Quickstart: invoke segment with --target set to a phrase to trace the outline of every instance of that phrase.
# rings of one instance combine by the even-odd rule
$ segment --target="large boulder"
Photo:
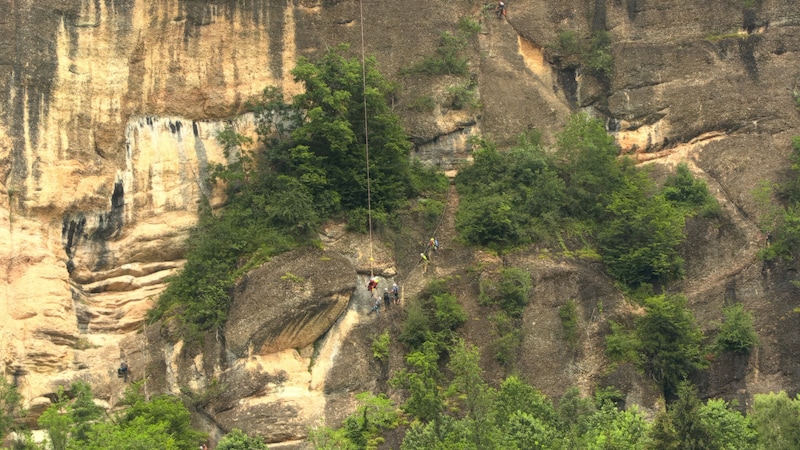
[[[301,348],[311,344],[327,331],[345,309],[356,286],[357,274],[352,262],[340,255],[322,251],[299,250],[281,255],[247,274],[235,288],[232,307],[225,331],[228,349],[241,358],[253,354],[264,355],[287,349]]]

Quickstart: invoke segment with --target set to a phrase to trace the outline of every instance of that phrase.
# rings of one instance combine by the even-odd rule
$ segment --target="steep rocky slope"
[[[361,45],[360,2],[307,0],[284,1],[108,0],[103,2],[46,0],[0,3],[0,242],[2,305],[0,356],[7,375],[15,378],[32,405],[46,406],[44,395],[79,377],[93,382],[101,399],[114,405],[122,386],[112,374],[121,356],[132,360],[133,375],[153,377],[153,390],[177,392],[184,386],[201,391],[217,376],[242,387],[209,409],[223,429],[241,422],[248,412],[223,414],[238,399],[279,393],[314,399],[280,417],[262,418],[248,426],[279,442],[301,438],[305,426],[322,411],[333,423],[349,410],[353,392],[377,386],[390,370],[364,358],[372,334],[393,323],[385,317],[367,320],[362,278],[367,270],[363,241],[330,229],[326,250],[343,255],[354,266],[338,280],[356,292],[344,312],[327,316],[334,330],[323,335],[327,358],[314,357],[308,338],[270,355],[222,352],[217,336],[210,336],[203,353],[182,352],[167,323],[141,331],[143,315],[164,287],[165,279],[181,266],[186,232],[195,222],[199,196],[222,200],[203,182],[209,164],[226,160],[214,137],[224,124],[242,111],[243,101],[267,85],[281,86],[288,95],[299,90],[288,74],[298,57],[318,55],[322,49],[343,42]],[[750,192],[761,180],[780,181],[787,176],[790,137],[800,134],[800,116],[792,93],[800,89],[800,13],[793,0],[762,0],[749,7],[742,0],[609,0],[555,2],[511,0],[507,20],[496,20],[477,2],[374,1],[363,4],[366,52],[375,56],[383,73],[401,84],[394,105],[412,135],[417,156],[450,171],[469,158],[468,135],[482,135],[504,144],[534,127],[550,142],[571,112],[585,110],[604,118],[624,152],[666,169],[684,160],[724,204],[722,223],[691,222],[686,248],[687,276],[681,287],[704,326],[713,330],[725,303],[739,301],[755,314],[761,345],[747,361],[722,359],[713,362],[703,386],[705,395],[737,396],[745,406],[753,393],[782,389],[800,391],[793,266],[763,267],[754,255],[764,241],[757,228],[758,210]],[[536,281],[535,301],[525,315],[525,345],[518,361],[532,383],[554,396],[573,383],[587,388],[601,379],[603,362],[593,358],[605,318],[595,313],[598,300],[608,308],[620,299],[600,268],[573,261],[519,255],[513,264],[530,269]],[[481,107],[456,110],[447,106],[447,87],[463,82],[453,77],[400,76],[400,70],[434,53],[442,30],[454,31],[462,16],[480,21],[483,31],[471,38],[467,52]],[[602,29],[609,31],[614,68],[609,80],[593,78],[556,45],[566,30],[584,38]],[[565,357],[558,347],[557,308],[570,298],[578,300],[585,337],[578,351]],[[411,296],[423,279],[382,246],[376,258],[383,273],[406,280]],[[448,263],[434,267],[443,274],[458,273],[481,256],[453,245]],[[414,102],[429,95],[436,102],[433,111],[419,111]],[[647,403],[646,386],[634,379],[631,390]],[[252,117],[238,117],[239,130],[251,133]],[[474,302],[474,290],[465,280],[463,302]],[[465,331],[479,341],[483,333],[478,325]],[[270,429],[266,423],[291,423]]]

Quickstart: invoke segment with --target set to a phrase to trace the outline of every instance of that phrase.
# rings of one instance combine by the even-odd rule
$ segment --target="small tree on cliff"
[[[332,215],[365,219],[368,199],[364,99],[369,120],[369,166],[372,207],[375,214],[383,215],[401,207],[409,196],[415,193],[421,177],[413,176],[408,154],[411,145],[396,115],[391,112],[387,102],[393,86],[380,75],[372,58],[365,62],[365,83],[359,59],[346,57],[347,46],[337,46],[315,63],[302,58],[292,73],[306,90],[287,103],[277,88],[268,88],[251,106],[256,115],[257,131],[266,150],[243,152],[235,164],[214,167],[212,181],[224,181],[229,200],[224,211],[217,213],[206,207],[190,240],[186,264],[161,297],[150,319],[158,319],[168,312],[179,317],[183,324],[184,337],[199,339],[204,331],[223,326],[227,318],[231,289],[239,276],[273,255],[314,240],[317,226]],[[227,127],[218,137],[227,150],[234,150],[248,142]]]

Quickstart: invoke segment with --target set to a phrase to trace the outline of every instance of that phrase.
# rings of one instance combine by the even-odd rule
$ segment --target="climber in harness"
[[[371,294],[376,287],[377,289],[378,283],[378,281],[376,277],[372,277],[369,282],[367,286],[368,291],[369,291]]]
[[[389,308],[391,303],[391,297],[388,288],[385,288],[384,291],[383,296],[384,306],[387,312]]]
[[[504,2],[500,1],[497,6],[495,10],[496,15],[498,19],[504,18],[506,15],[506,7]]]
[[[381,304],[381,299],[377,297],[374,298],[375,301],[373,306],[370,310],[368,314],[369,315],[373,313],[374,312],[379,315],[379,311]]]
[[[123,378],[124,380],[123,381],[127,383],[129,370],[128,364],[124,361],[122,361],[118,369],[117,370],[118,378]]]

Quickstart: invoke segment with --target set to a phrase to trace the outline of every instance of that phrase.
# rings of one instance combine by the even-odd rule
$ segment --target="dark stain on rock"
[[[758,66],[755,55],[755,50],[757,42],[760,41],[760,37],[756,35],[751,35],[744,39],[739,39],[739,50],[741,59],[748,75],[752,80],[757,81],[759,77],[759,73]]]
[[[594,10],[593,12],[592,19],[591,28],[593,32],[600,31],[607,31],[607,15],[606,0],[595,0]]]
[[[81,213],[74,216],[64,218],[62,222],[62,244],[65,252],[69,259],[67,266],[68,271],[71,272],[74,268],[74,263],[72,263],[72,258],[74,254],[74,251],[84,236],[84,229],[86,225],[86,217]]]
[[[638,13],[644,10],[643,6],[641,5],[639,0],[626,0],[626,10],[628,17],[631,22],[635,21],[636,17]]]
[[[284,35],[284,13],[287,6],[282,2],[278,4],[278,2],[270,2],[268,8],[269,8],[268,15],[267,30],[269,37],[269,67],[273,77],[280,80],[283,76],[283,67]]]
[[[3,82],[0,86],[0,101],[7,105],[4,114],[11,138],[10,161],[11,168],[7,182],[12,185],[25,186],[24,180],[32,175],[27,168],[26,145],[34,148],[38,147],[40,137],[38,133],[40,123],[47,116],[58,67],[56,41],[61,22],[65,16],[74,15],[74,11],[69,9],[63,10],[43,7],[40,3],[3,2],[0,6],[0,13],[2,24],[0,28],[0,42],[6,43],[0,47],[0,65],[5,66]]]
[[[565,96],[569,103],[573,108],[577,106],[577,90],[578,86],[576,78],[576,71],[572,68],[559,70],[557,74],[558,83],[563,91]]]

